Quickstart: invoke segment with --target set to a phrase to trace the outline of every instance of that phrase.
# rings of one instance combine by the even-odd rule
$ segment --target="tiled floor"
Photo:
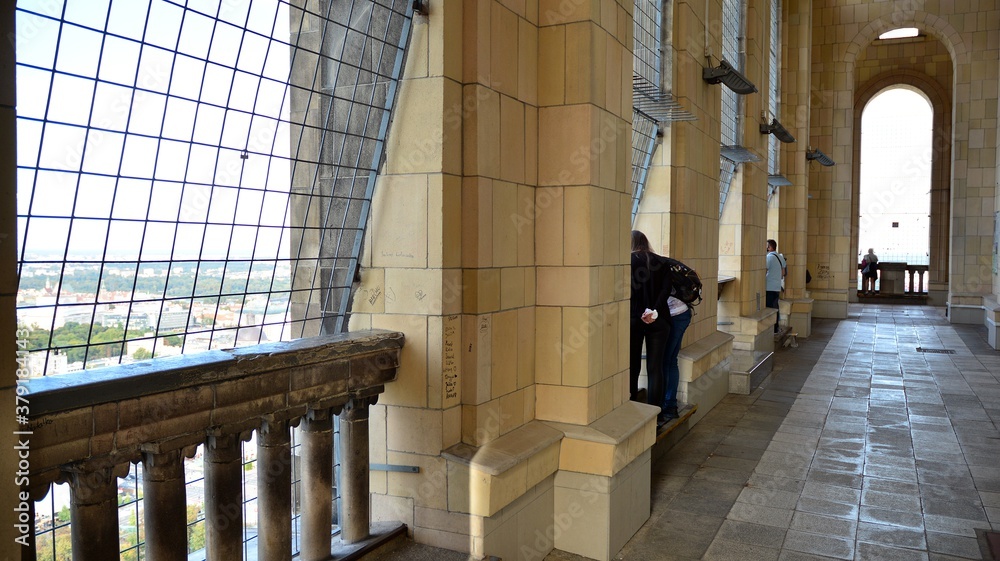
[[[814,320],[812,337],[778,353],[771,384],[749,396],[729,395],[653,467],[653,505],[650,519],[619,554],[618,559],[667,560],[793,560],[818,559],[901,560],[984,559],[976,529],[1000,529],[1000,354],[985,344],[985,329],[948,324],[941,308],[897,306],[855,305],[846,321]],[[580,558],[554,551],[548,561]],[[951,349],[955,354],[925,352],[934,349]]]
[[[1000,356],[985,343],[985,328],[949,324],[940,308],[861,304],[852,306],[848,320],[814,320],[812,337],[798,340],[799,347],[778,350],[771,383],[749,396],[729,395],[653,466],[651,517],[616,557],[631,560],[737,560],[741,561],[857,559],[867,561],[985,559],[976,530],[1000,530]],[[554,550],[545,561],[578,561],[584,558]],[[405,550],[404,559],[421,559],[414,550]],[[922,352],[918,350],[953,350],[954,354]]]

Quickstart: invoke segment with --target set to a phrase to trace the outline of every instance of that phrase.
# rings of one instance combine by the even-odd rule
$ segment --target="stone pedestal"
[[[790,304],[790,311],[788,315],[788,324],[791,328],[791,332],[800,338],[808,338],[811,333],[811,323],[813,312],[813,300],[810,298],[802,298],[800,299],[789,300]]]
[[[650,513],[650,452],[647,448],[641,455],[614,476],[593,475],[561,470],[555,476],[555,523],[554,542],[557,549],[603,561],[611,560],[648,518]]]
[[[901,295],[905,293],[906,263],[898,262],[879,262],[879,293],[885,295]]]

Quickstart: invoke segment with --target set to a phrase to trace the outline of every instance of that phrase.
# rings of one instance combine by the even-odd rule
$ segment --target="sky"
[[[60,17],[61,1],[19,1],[17,14],[18,92],[18,166],[49,168],[45,171],[18,170],[18,215],[64,217],[19,219],[19,242],[27,244],[26,255],[60,254],[69,245],[68,259],[99,259],[106,242],[109,258],[128,260],[151,259],[241,259],[278,257],[283,244],[281,236],[287,213],[290,151],[286,89],[289,67],[287,4],[247,0],[189,1],[187,10],[163,0],[71,0],[66,4],[65,25],[23,9]],[[104,29],[106,17],[108,36],[86,27]],[[280,32],[268,39],[277,20]],[[218,13],[222,23],[203,15]],[[146,18],[155,23],[144,30]],[[241,32],[244,22],[252,33]]]

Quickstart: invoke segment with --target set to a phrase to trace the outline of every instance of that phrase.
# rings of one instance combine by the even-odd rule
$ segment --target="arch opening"
[[[881,271],[873,289],[883,294],[912,292],[909,275],[904,272],[906,267],[928,266],[930,262],[932,149],[933,111],[930,99],[917,88],[905,85],[895,85],[884,89],[871,98],[863,110],[861,120],[860,169],[859,180],[859,222],[857,256],[860,264],[870,247],[878,257]],[[858,290],[865,289],[859,266]]]

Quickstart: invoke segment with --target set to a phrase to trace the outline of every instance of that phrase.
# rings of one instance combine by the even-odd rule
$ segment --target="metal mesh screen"
[[[18,322],[31,332],[32,372],[50,374],[147,358],[344,331],[351,286],[409,31],[412,3],[402,0],[290,2],[283,0],[18,0],[16,15],[17,85]]]
[[[658,89],[661,87],[661,58],[660,51],[661,7],[660,0],[636,0],[634,4],[633,18],[634,22],[634,66],[633,73],[639,76],[643,81],[654,86]]]
[[[771,118],[777,118],[779,109],[780,75],[779,59],[780,51],[780,5],[779,0],[770,0],[770,33],[768,66],[769,70],[768,107]],[[773,174],[779,174],[779,159],[780,155],[779,140],[773,135],[768,135],[768,173]]]
[[[657,124],[655,120],[637,111],[633,112],[631,178],[633,191],[632,200],[632,220],[634,221],[641,199],[657,138]]]
[[[720,219],[721,219],[735,173],[738,162],[725,157],[720,158],[721,163],[720,170]]]
[[[740,5],[739,0],[724,0],[722,15],[722,55],[734,68],[743,71],[742,55],[739,51],[739,35],[742,25]],[[726,146],[736,146],[740,144],[738,135],[739,127],[739,108],[740,96],[728,88],[724,87],[721,90],[722,99],[721,116],[721,145]]]

